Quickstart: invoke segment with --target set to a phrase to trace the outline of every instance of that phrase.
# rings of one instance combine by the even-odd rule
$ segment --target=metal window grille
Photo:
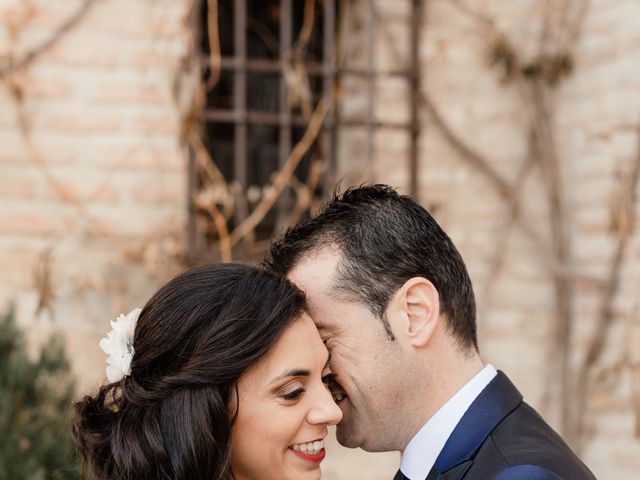
[[[308,42],[304,65],[313,104],[322,96],[329,107],[321,134],[295,172],[300,181],[309,173],[313,155],[321,158],[324,168],[323,180],[313,193],[320,197],[331,192],[336,179],[335,156],[337,135],[342,129],[357,128],[366,130],[366,158],[370,161],[374,152],[374,134],[377,129],[391,128],[405,130],[410,136],[410,162],[411,194],[417,191],[417,139],[419,131],[417,94],[419,87],[418,47],[419,15],[412,15],[410,23],[410,62],[407,69],[381,72],[375,68],[374,40],[377,20],[374,0],[217,0],[221,76],[218,83],[209,93],[205,109],[201,114],[213,159],[228,181],[234,183],[242,196],[268,183],[272,174],[284,165],[295,143],[301,138],[308,120],[300,108],[292,108],[290,100],[291,86],[286,77],[295,42],[304,23],[305,3],[315,2],[315,24]],[[336,48],[337,22],[345,3],[365,2],[366,68],[354,68],[338,64]],[[375,83],[380,77],[395,77],[405,78],[410,86],[410,119],[406,124],[375,120]],[[358,77],[366,81],[367,110],[364,118],[341,118],[339,92],[342,79],[349,76]],[[282,213],[292,208],[292,195],[285,191],[274,208],[254,232],[254,239],[267,239],[278,229],[282,228]],[[196,225],[197,209],[191,208],[189,252],[193,258],[201,253],[197,236],[213,236],[211,231],[199,232]],[[203,64],[208,63],[209,47],[206,24],[208,1],[202,0],[197,28],[201,33]],[[235,214],[229,221],[231,229],[246,217],[252,206],[238,202]],[[420,0],[397,0],[410,3],[413,10],[420,9]],[[191,189],[198,189],[197,183],[191,182]],[[190,161],[192,170],[196,162]]]

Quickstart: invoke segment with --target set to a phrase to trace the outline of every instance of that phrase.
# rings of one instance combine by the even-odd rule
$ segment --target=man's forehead
[[[326,341],[327,339],[335,337],[340,330],[339,325],[333,322],[332,323],[333,317],[329,317],[327,322],[325,319],[321,319],[316,316],[312,318],[320,335],[322,339]]]
[[[287,277],[290,280],[308,293],[317,293],[326,292],[333,283],[336,271],[340,262],[340,254],[338,250],[328,247],[312,252],[299,260],[288,273]]]

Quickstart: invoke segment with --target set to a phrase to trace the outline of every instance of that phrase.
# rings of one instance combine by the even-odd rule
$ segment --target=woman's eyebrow
[[[309,370],[303,369],[293,369],[283,373],[272,380],[269,384],[273,384],[286,378],[297,377],[308,377],[312,374]],[[326,368],[330,364],[331,358],[331,354],[332,353],[328,352],[328,356],[324,368]]]
[[[285,372],[273,379],[270,383],[272,384],[277,382],[283,379],[293,377],[308,377],[312,374],[309,370],[301,369],[294,369]]]

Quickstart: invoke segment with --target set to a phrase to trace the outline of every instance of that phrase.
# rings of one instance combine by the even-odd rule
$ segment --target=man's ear
[[[408,343],[415,347],[425,347],[431,339],[440,320],[439,294],[434,285],[427,279],[420,277],[414,277],[405,282],[392,299],[393,308],[397,317],[396,327],[398,332],[407,339]]]

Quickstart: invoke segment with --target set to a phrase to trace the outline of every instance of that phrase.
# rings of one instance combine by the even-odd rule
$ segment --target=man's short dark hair
[[[382,320],[388,334],[393,338],[385,314],[390,299],[408,279],[420,276],[432,282],[439,294],[441,312],[446,316],[449,329],[465,349],[477,348],[475,300],[471,282],[463,260],[451,240],[427,211],[410,197],[398,194],[391,186],[378,184],[350,188],[334,197],[317,216],[290,229],[272,245],[264,264],[267,269],[278,275],[284,276],[306,256],[326,247],[336,247],[342,254],[334,285],[335,293],[344,295],[350,300],[364,302],[375,315]]]

